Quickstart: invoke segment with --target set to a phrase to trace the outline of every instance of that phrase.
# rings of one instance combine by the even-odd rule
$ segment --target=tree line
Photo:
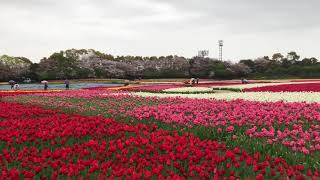
[[[212,58],[198,57],[188,58],[177,56],[153,56],[149,57],[135,56],[115,56],[90,49],[89,50],[83,49],[69,49],[69,50],[57,52],[48,57],[41,59],[39,63],[32,63],[29,59],[22,57],[0,56],[0,81],[7,81],[11,79],[22,80],[26,78],[30,78],[37,81],[45,79],[49,80],[70,78],[68,79],[97,78],[122,78],[126,79],[145,78],[188,78],[192,77],[218,79],[248,78],[257,79],[292,78],[320,78],[320,64],[316,58],[301,58],[297,53],[293,51],[286,54],[276,53],[271,56],[265,56],[254,59],[243,59],[238,62],[234,63],[230,61],[222,61]]]
[[[252,70],[248,75],[249,77],[258,78],[316,78],[320,78],[320,64],[315,57],[307,58],[301,58],[294,50],[286,54],[288,55],[283,55],[280,53],[274,53],[271,57],[267,56],[262,57],[254,60],[248,59],[238,61],[248,66]]]

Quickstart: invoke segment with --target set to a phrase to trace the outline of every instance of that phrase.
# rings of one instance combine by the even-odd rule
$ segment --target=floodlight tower
[[[223,40],[220,40],[218,41],[219,45],[219,60],[222,61],[222,52],[223,44]]]

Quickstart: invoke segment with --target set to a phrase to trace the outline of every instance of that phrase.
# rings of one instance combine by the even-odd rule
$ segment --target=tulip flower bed
[[[18,175],[24,177],[35,175],[39,178],[43,176],[51,176],[55,179],[71,176],[78,178],[101,177],[118,177],[122,175],[135,173],[140,178],[174,178],[174,176],[182,178],[212,178],[217,175],[245,179],[249,176],[259,179],[261,176],[267,179],[298,176],[318,175],[320,167],[320,104],[316,103],[257,102],[240,100],[193,99],[174,97],[164,98],[135,96],[125,91],[96,89],[32,94],[2,97],[3,101],[21,102],[27,106],[11,103],[0,102],[0,120],[5,123],[0,124],[0,167],[5,167],[4,176]],[[206,144],[218,143],[225,148],[216,151],[219,158],[228,151],[233,151],[237,157],[240,167],[233,166],[237,161],[231,161],[226,157],[215,164],[216,170],[210,168],[212,159],[208,160],[204,157],[197,162],[192,164],[200,169],[189,172],[191,162],[196,160],[189,149],[190,139],[197,139],[195,146],[204,154],[208,154]],[[122,144],[128,141],[133,142],[141,142],[140,137],[145,138],[147,144],[139,145],[125,144],[123,151],[119,148],[109,156],[103,155],[101,143],[106,142],[106,150],[110,146],[109,142]],[[256,164],[265,163],[265,168],[261,169],[241,161],[241,155],[234,152],[234,150],[247,153],[246,158],[260,156]],[[168,143],[173,146],[173,151],[160,148],[161,144],[149,138],[159,138],[168,135],[174,139]],[[56,151],[68,154],[55,159],[42,154],[43,149],[49,150],[51,154]],[[23,147],[27,147],[30,158],[26,158],[23,162],[18,158]],[[179,159],[182,152],[176,150],[179,146],[188,153],[185,159]],[[56,167],[46,163],[47,167],[38,167],[43,163],[51,160],[57,162]],[[120,128],[124,126],[137,129],[134,133]],[[135,157],[132,163],[121,159],[121,153],[128,159]],[[38,107],[31,106],[32,104],[59,110],[45,110]],[[108,163],[108,170],[100,169],[103,163]],[[158,156],[167,158],[172,161],[168,164]],[[281,158],[281,164],[274,164],[273,160]],[[175,166],[174,163],[180,163],[184,170]],[[153,169],[163,165],[159,173]],[[8,157],[13,158],[9,163],[4,159]],[[94,149],[90,143],[97,144]],[[116,132],[110,136],[109,131]],[[146,165],[144,159],[151,163]],[[146,148],[153,145],[154,149]],[[138,152],[139,157],[133,156]],[[138,149],[144,152],[143,156]],[[90,171],[93,165],[95,170]],[[218,170],[223,170],[220,175]],[[89,160],[87,164],[83,162]]]
[[[213,92],[213,89],[209,87],[185,87],[181,88],[173,88],[162,90],[165,92],[173,93],[178,92],[178,93],[191,92],[202,92],[200,93],[209,92]]]
[[[294,86],[300,87],[301,90],[300,91],[298,87],[295,91],[295,92],[299,92],[306,91],[307,88],[301,88],[305,85],[307,85],[307,87],[309,87],[313,89],[319,89],[317,84],[319,84],[319,81],[294,81],[290,82],[286,82],[268,83],[260,83],[246,84],[227,86],[223,87],[224,88],[234,89],[244,91],[250,92],[246,90],[253,89],[258,89],[262,88],[267,87],[279,86],[281,89],[281,86],[286,87],[286,85],[289,85],[291,87],[296,87]],[[214,87],[212,88],[217,89],[222,88],[220,87]],[[279,92],[284,91],[286,90],[282,90],[278,91],[273,91],[275,92]],[[288,92],[294,92],[292,91],[288,90],[290,91]],[[315,92],[317,92],[316,90]],[[312,87],[313,86],[315,87]]]
[[[188,87],[184,87],[168,88],[163,90],[163,92],[172,92],[170,93],[178,92],[182,93],[185,92],[203,92],[201,93],[207,92],[211,92],[214,90],[227,90],[239,92],[246,88],[258,87],[272,85],[276,85],[280,83],[265,83],[247,84],[235,84],[237,83],[229,84],[231,83],[227,84],[222,83],[220,84],[207,84],[193,85]]]
[[[320,92],[231,92],[209,93],[161,93],[139,92],[133,92],[132,95],[140,96],[145,97],[156,97],[163,98],[174,97],[178,97],[198,99],[209,99],[230,100],[234,100],[241,99],[250,101],[269,102],[275,102],[279,101],[290,102],[301,102],[316,103],[320,102]]]
[[[48,91],[40,90],[12,90],[10,91],[0,91],[0,99],[1,97],[12,96],[27,95],[29,94],[44,93],[63,92],[60,90],[46,90]]]
[[[112,88],[116,88],[123,87],[122,85],[120,86],[103,86],[89,87],[83,88],[81,89],[90,90],[104,90]]]
[[[296,80],[292,80],[289,82],[320,82],[320,79],[298,79]]]
[[[238,100],[234,101],[223,101],[202,99],[166,98],[144,97],[131,96],[127,94],[114,95],[114,92],[104,96],[84,96],[78,91],[71,91],[68,96],[61,96],[61,93],[42,94],[32,97],[28,96],[16,97],[11,97],[11,99],[29,104],[34,104],[61,109],[69,113],[74,112],[81,113],[85,115],[102,115],[108,117],[114,117],[121,122],[130,123],[134,122],[143,123],[148,123],[152,122],[165,129],[170,129],[171,126],[176,126],[176,130],[191,133],[202,139],[211,139],[226,143],[227,147],[234,148],[238,146],[252,154],[258,151],[263,154],[273,154],[284,159],[291,164],[303,164],[307,167],[315,169],[319,169],[320,149],[320,138],[319,134],[320,124],[320,105],[316,103],[286,103],[282,102],[272,103],[262,103]]]
[[[136,107],[141,106],[149,106],[156,105],[162,103],[171,104],[178,103],[182,103],[183,99],[177,98],[163,99],[151,97],[147,97],[145,98],[136,96],[132,96],[126,92],[104,91],[103,92],[95,90],[87,91],[81,90],[83,91],[67,91],[67,93],[34,94],[33,96],[19,96],[7,98],[4,100],[10,101],[37,105],[50,108],[57,108],[65,111],[69,113],[72,112],[83,113],[86,115],[103,115],[109,117],[117,116],[126,117],[126,111],[132,110]]]
[[[204,84],[200,84],[176,85],[157,85],[143,86],[139,86],[130,88],[130,87],[123,90],[137,92],[149,92],[168,93],[182,92],[186,93],[201,92],[212,92],[212,88],[209,87],[214,86],[225,86],[236,85],[240,83],[202,83]]]
[[[142,86],[134,87],[126,89],[126,90],[131,91],[138,91],[153,92],[157,92],[161,91],[165,89],[180,87],[183,87],[183,85],[152,85],[148,86]]]
[[[202,140],[189,133],[180,134],[176,132],[164,130],[153,124],[139,124],[131,125],[120,123],[112,119],[104,118],[100,116],[88,117],[75,114],[65,114],[59,111],[41,109],[37,107],[20,105],[12,103],[0,102],[1,111],[7,111],[9,115],[0,114],[1,119],[0,130],[0,157],[1,177],[11,179],[25,178],[30,179],[60,179],[73,178],[80,179],[111,178],[150,179],[154,178],[185,179],[189,178],[214,179],[224,178],[235,179],[252,177],[256,179],[287,178],[311,178],[316,179],[320,177],[318,171],[305,168],[303,165],[290,165],[281,157],[262,156],[260,152],[251,155],[244,150],[238,147],[230,149],[223,144],[212,140]]]
[[[164,103],[156,106],[144,106],[136,108],[132,111],[127,112],[127,115],[139,119],[147,119],[152,118],[167,123],[176,123],[191,127],[201,125],[215,128],[216,132],[220,133],[224,131],[233,134],[235,130],[243,133],[252,138],[265,138],[268,144],[278,143],[288,147],[294,151],[300,151],[307,155],[316,152],[319,156],[320,146],[320,104],[292,103],[285,103],[281,102],[273,103],[258,103],[240,100],[232,101],[221,101],[201,99],[202,100],[193,100],[185,99],[183,103],[172,104],[168,105]]]
[[[316,83],[314,82],[312,83],[294,84],[289,84],[277,85],[269,86],[259,87],[244,89],[245,92],[320,92],[320,83]]]

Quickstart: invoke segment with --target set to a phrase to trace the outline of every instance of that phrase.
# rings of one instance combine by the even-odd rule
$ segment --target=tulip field
[[[320,81],[297,81],[281,83],[258,83],[245,85],[222,83],[201,84],[187,87],[181,84],[147,85],[90,88],[77,90],[40,90],[0,91],[0,179],[218,179],[320,179]],[[216,87],[240,89],[241,91],[219,92]]]

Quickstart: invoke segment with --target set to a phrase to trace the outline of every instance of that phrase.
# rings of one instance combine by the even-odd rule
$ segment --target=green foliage
[[[215,77],[219,79],[229,79],[233,77],[233,76],[232,72],[226,69],[222,69],[222,68],[220,69],[216,69],[215,72]]]
[[[227,79],[247,77],[255,79],[286,78],[320,78],[320,64],[316,58],[304,58],[300,60],[300,56],[294,51],[289,52],[286,57],[280,53],[276,53],[271,56],[271,59],[267,56],[255,59],[243,59],[238,63],[222,62],[214,59],[198,57],[187,59],[176,56],[162,56],[158,57],[154,56],[149,57],[135,56],[119,56],[115,57],[92,49],[71,49],[54,53],[47,58],[43,58],[39,64],[33,63],[28,59],[23,57],[13,57],[6,55],[0,56],[0,81],[6,81],[13,79],[17,80],[25,77],[34,80],[48,79],[49,80],[69,78],[69,79],[88,78],[130,78],[132,79],[140,77],[145,78],[188,78],[193,77],[204,78]],[[88,58],[83,61],[83,57]]]
[[[4,56],[0,56],[0,81],[7,81],[11,79],[18,80],[22,79],[24,77],[29,74],[30,69],[30,65],[31,67],[32,63],[29,59],[22,57],[14,57],[6,55],[2,55]]]
[[[103,69],[99,68],[95,68],[94,70],[96,77],[100,78],[104,77],[104,73],[105,74]]]
[[[77,78],[86,78],[90,77],[91,73],[92,75],[93,73],[90,69],[84,68],[77,68],[76,70]]]
[[[244,64],[251,68],[255,68],[254,67],[255,64],[253,60],[249,59],[243,59],[245,60],[240,60],[239,62]]]

